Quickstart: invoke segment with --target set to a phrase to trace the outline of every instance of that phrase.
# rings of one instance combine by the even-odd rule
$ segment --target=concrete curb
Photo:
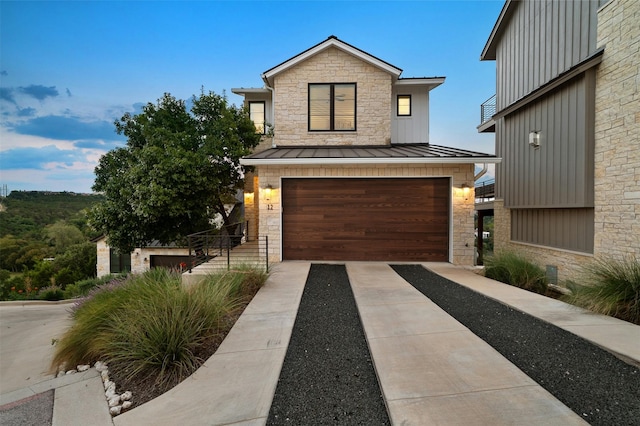
[[[0,306],[22,306],[20,307],[29,306],[44,306],[59,305],[70,304],[74,303],[79,299],[66,299],[68,300],[55,301],[33,300],[6,301],[0,301]]]

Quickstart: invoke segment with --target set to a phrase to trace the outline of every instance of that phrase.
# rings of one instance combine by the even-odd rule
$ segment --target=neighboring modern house
[[[163,245],[157,242],[153,242],[144,247],[134,249],[133,253],[121,254],[106,244],[106,238],[102,236],[95,240],[97,247],[97,276],[99,277],[110,274],[133,272],[134,273],[141,273],[155,267],[160,267],[179,268],[181,263],[185,263],[189,262],[189,251],[188,247],[182,247],[174,245]]]
[[[136,247],[132,253],[122,254],[107,244],[106,236],[103,235],[91,241],[96,243],[97,249],[97,277],[111,274],[132,272],[137,273],[146,272],[152,268],[159,267],[181,269],[181,264],[191,265],[193,260],[190,256],[189,247],[175,243],[163,244],[156,240],[142,247]],[[224,204],[230,221],[234,224],[240,222],[244,213],[242,203],[238,201],[234,204]],[[217,214],[210,222],[211,227],[218,229],[223,226],[223,220],[221,215]],[[242,192],[238,191],[236,199],[242,198]]]
[[[232,92],[243,96],[258,131],[266,133],[262,145],[252,154],[241,160],[242,165],[255,167],[253,174],[247,176],[245,191],[245,216],[253,233],[251,239],[268,237],[269,261],[294,260],[441,261],[464,265],[474,265],[474,167],[476,163],[495,163],[500,160],[492,155],[430,144],[429,136],[429,92],[444,82],[444,77],[416,78],[401,78],[401,69],[332,36],[324,41],[262,73],[264,88],[235,88]]]
[[[478,127],[479,132],[495,132],[496,155],[504,160],[496,166],[495,201],[495,250],[515,248],[528,254],[561,280],[578,278],[581,266],[596,256],[619,258],[640,255],[640,5],[637,0],[546,0],[507,0],[481,54],[481,60],[494,60],[496,64],[495,114]]]

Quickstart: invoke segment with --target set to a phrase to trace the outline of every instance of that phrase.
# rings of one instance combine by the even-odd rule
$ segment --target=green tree
[[[70,246],[81,243],[85,241],[85,237],[80,229],[75,226],[70,224],[63,220],[60,220],[53,224],[49,225],[45,228],[45,234],[50,243],[55,249],[55,253],[58,254],[64,253]]]
[[[193,106],[189,112],[185,102],[166,93],[156,104],[148,103],[138,115],[126,114],[115,123],[117,132],[127,137],[127,146],[110,151],[102,157],[95,171],[96,180],[92,190],[104,193],[105,199],[91,210],[89,218],[93,227],[106,235],[109,245],[124,253],[130,252],[136,247],[157,239],[163,243],[169,243],[189,234],[206,228],[213,212],[221,214],[225,224],[229,224],[223,201],[233,195],[242,184],[243,172],[238,160],[258,144],[260,138],[246,111],[229,104],[226,98],[210,92],[193,98]]]
[[[53,263],[56,271],[56,283],[64,287],[66,285],[83,279],[96,277],[96,265],[97,259],[96,244],[89,242],[82,243],[71,246],[62,254],[56,257]],[[60,278],[64,276],[64,281]]]

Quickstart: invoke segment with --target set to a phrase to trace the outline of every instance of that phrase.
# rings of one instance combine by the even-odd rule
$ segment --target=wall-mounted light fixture
[[[466,184],[462,184],[461,189],[462,187],[462,192],[465,200],[468,200],[470,191],[470,187],[465,183]]]
[[[541,135],[540,131],[531,131],[529,134],[529,145],[535,148],[539,148],[540,146],[540,141]]]
[[[273,188],[271,184],[269,184],[264,188],[265,192],[265,196],[266,200],[270,200]]]

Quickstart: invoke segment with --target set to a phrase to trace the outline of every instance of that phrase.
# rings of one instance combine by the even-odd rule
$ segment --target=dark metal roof
[[[387,163],[407,163],[416,162],[423,163],[427,162],[436,163],[443,162],[452,163],[463,163],[481,162],[495,163],[501,160],[494,155],[461,149],[423,143],[414,144],[394,144],[386,146],[282,146],[270,149],[244,157],[240,163],[248,165],[271,164],[321,164],[326,163],[330,164]]]

